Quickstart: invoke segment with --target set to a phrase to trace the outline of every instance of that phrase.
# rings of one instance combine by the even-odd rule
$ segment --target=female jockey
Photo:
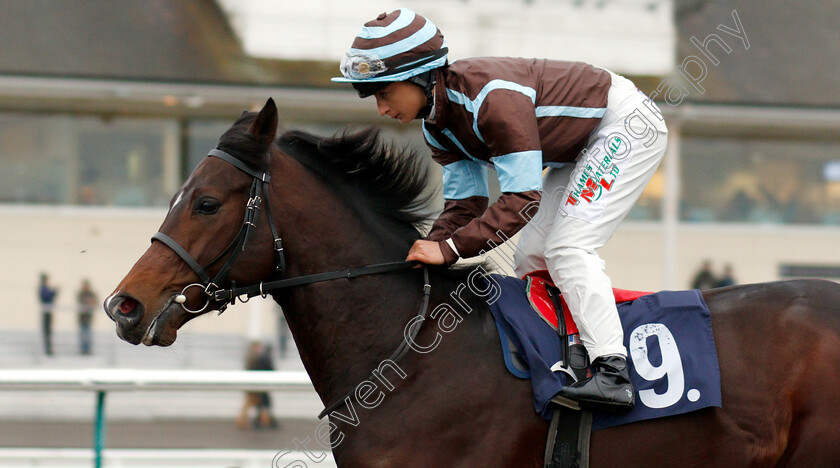
[[[607,242],[630,210],[663,158],[667,137],[665,122],[655,105],[626,78],[586,63],[524,58],[468,58],[448,64],[445,38],[432,22],[409,9],[400,9],[366,22],[340,64],[341,76],[332,81],[351,83],[361,97],[375,96],[379,113],[406,123],[419,118],[434,160],[442,165],[445,206],[425,240],[417,240],[406,259],[439,265],[483,254],[521,231],[516,254],[516,274],[521,276],[535,270],[547,270],[567,302],[593,363],[593,377],[565,387],[561,394],[585,406],[613,412],[629,411],[636,402],[627,366],[623,335],[609,278],[597,250]],[[496,170],[502,195],[488,208],[487,168]]]

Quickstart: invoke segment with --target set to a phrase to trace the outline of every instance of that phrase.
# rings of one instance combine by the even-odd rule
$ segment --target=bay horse
[[[261,286],[309,278],[270,293],[282,307],[306,369],[330,416],[307,441],[314,439],[331,451],[340,467],[541,467],[549,422],[535,414],[529,382],[515,378],[504,368],[496,326],[480,293],[462,286],[470,280],[471,269],[385,267],[377,273],[355,269],[403,260],[413,241],[420,237],[418,208],[427,192],[428,166],[416,156],[384,142],[370,129],[321,138],[299,131],[286,131],[277,138],[278,115],[271,99],[258,113],[245,113],[221,136],[216,150],[201,162],[171,201],[170,209],[153,243],[105,302],[106,314],[115,321],[117,334],[128,343],[167,346],[174,342],[179,328],[194,317],[225,306],[236,296],[268,295]],[[600,430],[592,433],[590,459],[592,467],[779,466],[840,466],[840,327],[840,285],[822,280],[799,280],[729,287],[703,293],[711,315],[721,374],[722,407]],[[439,306],[457,297],[463,314],[446,314]],[[409,340],[417,346],[390,361],[389,357]]]

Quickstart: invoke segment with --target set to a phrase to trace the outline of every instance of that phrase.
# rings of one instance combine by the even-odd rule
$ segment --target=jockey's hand
[[[411,248],[405,261],[416,261],[430,265],[442,265],[445,263],[445,259],[438,242],[423,240],[417,240]]]

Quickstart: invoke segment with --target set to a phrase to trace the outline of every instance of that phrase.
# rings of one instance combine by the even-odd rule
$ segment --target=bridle
[[[419,263],[406,261],[382,263],[285,279],[286,264],[282,242],[271,214],[269,202],[270,166],[270,152],[265,155],[267,160],[264,171],[256,171],[237,158],[219,149],[212,149],[207,157],[215,157],[227,162],[253,178],[243,221],[237,234],[227,247],[206,266],[202,267],[190,253],[162,231],[153,235],[151,241],[159,241],[175,252],[193,271],[201,282],[188,284],[173,300],[189,313],[196,314],[204,312],[212,302],[219,304],[219,315],[238,299],[243,303],[256,296],[266,297],[269,293],[283,289],[337,279],[351,279],[356,277],[414,268]],[[244,250],[251,234],[256,228],[256,222],[260,206],[264,206],[273,240],[274,262],[274,276],[279,279],[238,288],[233,281],[229,289],[219,286],[226,281],[239,254]],[[427,266],[423,265],[424,282],[420,310],[411,323],[416,324],[419,316],[421,325],[427,314],[431,288]],[[404,340],[388,360],[398,362],[409,351],[409,344],[419,332],[420,326],[412,326]],[[199,309],[189,309],[186,305],[186,291],[193,287],[201,288],[205,296],[205,304]],[[345,403],[347,395],[328,407],[319,415],[319,419]],[[207,270],[222,260],[227,254],[227,259],[212,279]]]
[[[256,227],[258,212],[263,204],[263,195],[265,195],[264,205],[273,238],[273,246],[275,265],[274,274],[282,278],[285,272],[285,259],[282,242],[271,215],[268,195],[270,180],[270,175],[268,169],[261,172],[256,171],[238,159],[219,149],[213,149],[208,153],[208,157],[215,157],[229,163],[253,178],[242,224],[236,236],[220,254],[204,268],[189,253],[174,240],[162,232],[158,232],[152,236],[152,241],[159,241],[174,251],[193,271],[201,282],[187,285],[175,299],[185,311],[194,314],[203,313],[214,300],[219,303],[220,314],[231,304],[235,302],[236,296],[226,294],[230,289],[224,289],[219,286],[226,280],[237,257],[243,251],[252,232]],[[201,288],[205,295],[205,303],[200,309],[189,309],[186,305],[186,291],[195,287]],[[227,260],[212,279],[206,271],[229,254]],[[240,301],[245,302],[253,296],[248,297]]]

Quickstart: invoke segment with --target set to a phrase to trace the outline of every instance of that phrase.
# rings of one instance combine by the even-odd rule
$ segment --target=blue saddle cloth
[[[636,393],[636,406],[631,412],[619,416],[594,411],[593,430],[601,429],[637,421],[685,413],[712,406],[721,407],[720,376],[709,311],[699,290],[665,291],[640,297],[634,301],[619,304],[618,309],[624,332],[624,344],[628,351],[630,374]],[[514,376],[531,379],[536,411],[549,420],[553,411],[548,402],[567,384],[564,372],[554,372],[550,368],[561,359],[561,342],[559,336],[532,308],[526,295],[524,279],[493,274],[486,277],[488,281],[497,283],[501,291],[497,299],[490,306],[498,329],[507,368]]]

